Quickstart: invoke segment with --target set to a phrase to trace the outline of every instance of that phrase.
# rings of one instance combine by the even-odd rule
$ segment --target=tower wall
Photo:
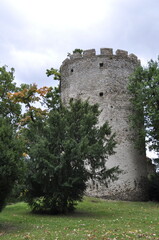
[[[97,183],[89,183],[88,185],[87,194],[95,196],[106,197],[106,198],[128,200],[143,200],[146,198],[145,189],[145,182],[147,177],[146,164],[145,160],[146,158],[145,154],[141,155],[134,146],[132,138],[133,133],[129,126],[129,117],[132,110],[132,107],[129,100],[130,96],[127,90],[128,80],[130,75],[139,64],[137,57],[133,54],[128,55],[128,51],[118,50],[113,55],[113,49],[107,48],[102,48],[100,51],[100,55],[97,55],[94,49],[84,51],[82,55],[78,53],[71,55],[69,59],[66,59],[61,66],[61,91],[62,101],[67,104],[70,98],[77,99],[88,100],[92,104],[98,103],[100,108],[102,111],[99,118],[99,124],[103,124],[107,120],[112,127],[112,131],[116,133],[117,146],[115,155],[109,157],[106,163],[107,167],[119,166],[122,171],[118,180],[110,184],[108,188],[102,186]]]

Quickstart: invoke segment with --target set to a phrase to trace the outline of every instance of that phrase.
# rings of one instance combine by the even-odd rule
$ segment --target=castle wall
[[[132,200],[144,200],[146,196],[145,193],[145,183],[147,174],[146,169],[146,158],[145,154],[141,155],[134,147],[134,144],[132,140],[133,133],[129,126],[129,116],[132,110],[132,107],[129,100],[130,96],[127,90],[128,79],[130,75],[139,64],[137,57],[133,54],[128,55],[128,51],[119,50],[118,49],[114,55],[112,49],[105,48],[101,50],[100,55],[97,55],[94,49],[84,51],[83,55],[77,53],[70,56],[70,59],[66,59],[61,66],[61,93],[63,102],[67,103],[70,98],[77,99],[79,98],[83,100],[89,99],[90,104],[98,103],[102,112],[99,118],[99,124],[103,124],[107,120],[112,127],[112,131],[116,133],[117,146],[115,155],[110,156],[106,164],[109,168],[118,165],[123,172],[119,176],[118,180],[110,184],[108,188],[99,185],[99,183],[89,183],[88,185],[87,194],[95,196],[100,196],[113,199]]]

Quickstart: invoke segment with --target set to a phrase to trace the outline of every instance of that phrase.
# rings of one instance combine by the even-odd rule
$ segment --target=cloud
[[[0,65],[6,64],[15,68],[15,79],[18,83],[23,82],[31,83],[37,81],[40,85],[53,84],[46,77],[45,72],[47,68],[54,67],[59,68],[62,62],[66,57],[68,52],[72,52],[76,48],[86,49],[95,48],[99,53],[99,49],[103,47],[110,47],[115,49],[124,49],[137,55],[141,59],[144,64],[151,58],[156,59],[158,54],[158,49],[159,35],[158,31],[159,27],[159,19],[158,12],[159,4],[158,0],[140,0],[100,0],[96,1],[88,0],[66,0],[60,0],[56,1],[50,0],[1,0],[0,17],[0,54]]]
[[[49,0],[43,1],[45,0],[16,0],[12,1],[6,0],[6,2],[10,4],[10,8],[12,8],[12,11],[21,18],[25,19],[28,24],[41,29],[50,28],[55,29],[61,28],[64,32],[73,29],[86,29],[93,24],[102,20],[105,16],[105,7],[109,9],[108,1],[102,0],[98,0],[98,2],[90,0],[79,0],[81,1],[67,0],[68,1],[61,0],[55,1]],[[106,4],[107,1],[107,6]]]

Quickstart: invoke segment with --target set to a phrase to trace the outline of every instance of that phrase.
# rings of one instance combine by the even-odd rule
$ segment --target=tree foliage
[[[77,201],[81,201],[86,187],[87,181],[90,179],[97,180],[107,186],[108,182],[116,179],[119,172],[118,166],[107,170],[105,163],[109,155],[113,154],[116,143],[114,134],[111,134],[111,129],[106,121],[102,126],[98,127],[98,119],[100,112],[97,105],[89,105],[88,101],[84,102],[79,101],[71,101],[68,107],[62,105],[60,97],[60,87],[55,88],[49,87],[38,88],[36,84],[23,84],[18,89],[13,82],[14,77],[13,75],[14,71],[7,72],[5,67],[2,67],[0,78],[1,82],[0,95],[0,102],[2,109],[0,113],[0,149],[1,153],[0,160],[0,170],[1,176],[0,180],[1,204],[0,211],[5,204],[6,198],[9,194],[12,188],[14,183],[20,175],[23,163],[22,159],[25,158],[27,166],[26,171],[26,198],[31,207],[34,212],[45,212],[53,214],[58,213],[64,213],[74,210]],[[53,78],[60,80],[61,76],[58,70],[52,68],[46,72],[48,76],[53,75]],[[25,105],[25,113],[21,113],[20,103]],[[25,152],[22,145],[25,144]]]
[[[139,138],[137,140],[137,145],[140,147],[144,140],[146,139],[146,142],[149,147],[149,150],[153,150],[159,153],[159,61],[155,61],[151,60],[146,68],[140,66],[134,73],[131,77],[129,85],[129,91],[133,94],[131,99],[133,106],[134,112],[131,117],[133,127],[137,129]]]
[[[48,77],[53,75],[54,80],[61,80],[61,74],[59,70],[54,68],[50,68],[52,69],[47,69],[46,72],[46,74]]]
[[[149,193],[149,199],[152,201],[158,201],[159,203],[159,173],[155,173],[149,176],[149,189],[148,187]]]
[[[81,55],[82,57],[83,53],[83,50],[81,49],[75,48],[77,49],[74,49],[72,53],[68,53],[67,56],[70,57],[71,57],[72,54],[76,54],[76,53]]]
[[[13,81],[14,81],[14,71],[13,67],[10,71],[7,71],[7,67],[6,66],[2,66],[1,68],[0,66],[0,116],[9,118],[13,123],[17,122],[20,114],[21,112],[21,107],[17,102],[16,104],[9,98],[9,94],[15,93],[18,89]]]
[[[18,137],[13,127],[7,119],[0,118],[0,212],[6,203],[6,200],[9,195],[10,194],[16,180],[20,177],[22,168],[23,168],[23,163],[22,159],[23,149],[21,138],[18,138]]]
[[[18,91],[13,93],[8,93],[9,98],[14,104],[21,103],[25,105],[25,112],[22,116],[21,114],[20,124],[23,125],[27,124],[30,120],[31,121],[35,122],[37,117],[45,117],[47,114],[47,109],[44,108],[42,109],[41,105],[43,106],[45,103],[45,98],[48,93],[51,92],[52,88],[51,87],[49,88],[45,86],[41,88],[38,88],[36,84],[22,84]],[[38,103],[40,106],[38,107],[37,108]]]
[[[82,54],[83,52],[83,50],[81,49],[77,49],[73,50],[73,53],[78,53]]]
[[[0,212],[6,204],[6,200],[12,189],[15,181],[19,178],[22,167],[22,160],[23,146],[21,138],[18,134],[17,131],[19,116],[20,118],[21,108],[18,103],[14,103],[10,100],[9,95],[17,90],[15,83],[13,83],[14,77],[13,75],[14,71],[12,68],[11,71],[7,71],[6,66],[0,68]]]
[[[42,125],[41,121],[31,122],[25,133],[28,139],[29,145],[29,156],[30,158],[28,162],[29,167],[29,171],[27,179],[27,200],[34,212],[47,212],[52,214],[61,213],[65,213],[74,209],[76,202],[82,199],[84,192],[86,188],[86,184],[89,179],[95,179],[107,185],[108,181],[116,179],[116,175],[118,171],[117,166],[111,169],[107,169],[105,163],[108,156],[114,153],[114,148],[116,143],[107,122],[101,127],[97,126],[98,121],[98,117],[100,113],[97,105],[90,106],[87,102],[82,102],[79,100],[75,102],[71,101],[68,108],[61,105],[59,108],[55,108],[51,110],[45,122]]]

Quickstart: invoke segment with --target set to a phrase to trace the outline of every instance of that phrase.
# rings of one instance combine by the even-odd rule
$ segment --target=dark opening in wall
[[[102,68],[104,64],[103,63],[99,63],[100,68]]]
[[[103,92],[101,92],[100,91],[99,96],[103,96]]]
[[[71,73],[72,72],[75,70],[71,69]]]

